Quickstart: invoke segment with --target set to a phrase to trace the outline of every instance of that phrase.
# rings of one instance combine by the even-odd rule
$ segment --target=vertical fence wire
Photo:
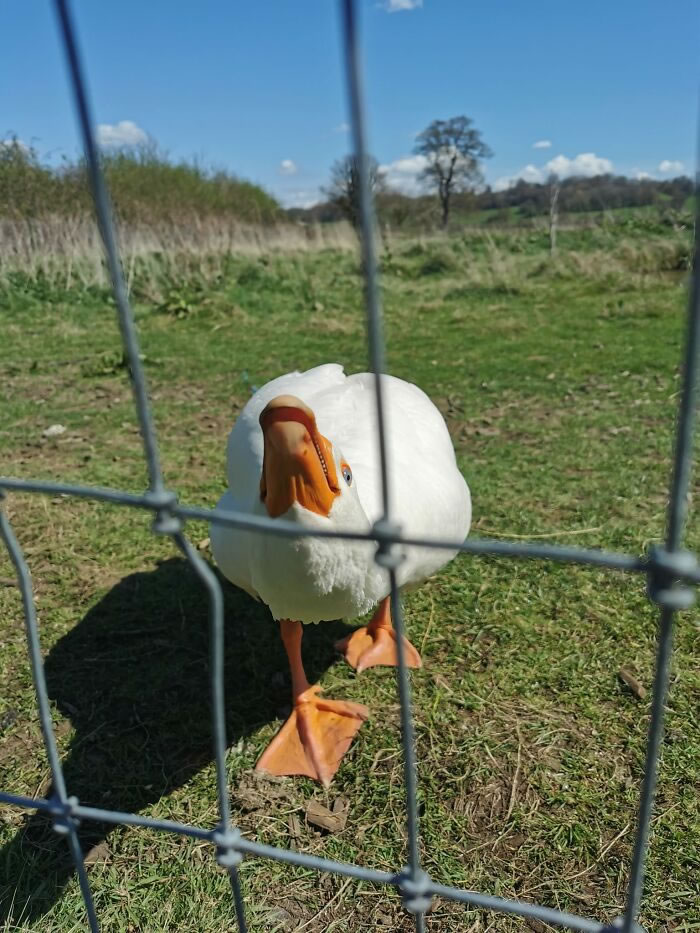
[[[684,360],[682,372],[683,382],[679,410],[668,512],[668,525],[664,558],[667,565],[649,579],[649,595],[661,608],[653,692],[637,827],[624,922],[624,933],[631,933],[639,912],[643,887],[645,860],[648,847],[653,805],[663,736],[665,707],[668,689],[675,612],[692,604],[692,593],[674,583],[674,575],[687,561],[687,555],[681,550],[683,531],[688,505],[700,351],[700,239],[698,235],[700,216],[700,164],[696,173],[695,196],[695,224],[696,236],[692,260]]]
[[[375,240],[375,217],[370,179],[365,107],[358,37],[356,3],[352,0],[342,0],[344,52],[351,127],[354,149],[355,164],[359,185],[359,211],[370,365],[374,374],[379,455],[381,475],[383,512],[380,527],[393,529],[389,472],[390,464],[387,441],[386,406],[384,395],[385,351]],[[412,890],[403,890],[404,903],[416,916],[416,929],[421,933],[424,926],[424,912],[431,902],[423,890],[429,881],[420,866],[417,782],[411,692],[405,657],[403,616],[396,571],[400,561],[395,546],[380,542],[376,559],[389,573],[391,614],[396,632],[398,664],[397,678],[400,703],[409,854],[409,864],[404,881]]]
[[[688,508],[688,494],[692,462],[694,425],[698,388],[698,372],[700,351],[700,164],[696,173],[695,194],[695,228],[696,232],[691,269],[686,340],[683,368],[683,387],[680,402],[668,518],[667,551],[676,551],[681,547],[683,530]],[[700,140],[698,146],[698,158],[700,161]]]
[[[176,543],[192,566],[208,592],[210,624],[210,678],[218,804],[220,817],[220,829],[217,837],[218,863],[228,870],[240,932],[245,933],[247,929],[240,880],[237,867],[241,856],[233,850],[237,838],[231,827],[231,820],[226,763],[226,750],[227,746],[224,680],[224,631],[223,596],[219,582],[210,567],[197,553],[185,536],[180,532],[175,535]]]
[[[66,0],[54,0],[64,45],[93,197],[117,309],[123,344],[127,355],[135,402],[143,440],[151,493],[160,497],[162,507],[156,514],[153,531],[171,535],[208,592],[210,608],[210,670],[213,734],[220,825],[216,837],[218,862],[228,871],[240,932],[246,933],[245,913],[237,866],[241,857],[231,849],[235,839],[231,826],[226,767],[226,729],[224,687],[223,595],[218,580],[207,564],[201,559],[182,532],[182,522],[168,510],[175,503],[175,496],[165,490],[155,428],[149,401],[146,379],[140,356],[138,338],[129,301],[119,253],[112,209],[96,144],[86,82],[77,43],[75,29]]]
[[[378,544],[376,559],[389,575],[391,611],[397,634],[398,674],[407,812],[408,868],[392,874],[248,841],[232,826],[226,769],[226,716],[224,690],[224,631],[223,598],[218,578],[185,537],[182,523],[190,517],[281,533],[281,524],[177,505],[176,497],[165,489],[136,330],[127,296],[111,208],[95,140],[86,87],[68,0],[54,0],[68,65],[98,221],[115,298],[123,345],[127,357],[148,470],[150,493],[140,497],[117,490],[96,490],[64,484],[3,479],[0,483],[0,500],[6,488],[37,492],[66,492],[153,511],[153,531],[171,537],[205,587],[209,600],[212,722],[219,824],[213,831],[133,814],[85,807],[68,795],[53,732],[29,569],[5,512],[0,509],[0,533],[16,570],[23,603],[27,640],[42,732],[53,780],[53,798],[37,801],[0,791],[0,801],[43,810],[52,817],[55,831],[66,835],[93,933],[98,933],[99,926],[77,832],[78,819],[103,820],[207,839],[215,846],[217,862],[228,872],[240,932],[247,931],[238,866],[244,853],[398,887],[406,909],[414,915],[417,933],[425,931],[425,914],[435,893],[470,906],[533,918],[591,933],[606,933],[611,927],[550,908],[435,884],[421,868],[415,748],[410,686],[403,645],[404,626],[397,575],[401,560],[396,544],[408,542],[392,519],[384,390],[385,357],[375,243],[375,222],[370,185],[355,0],[340,0],[348,96],[359,188],[360,219],[369,355],[374,377],[382,488],[383,516],[366,536],[348,532],[347,537],[363,537]],[[537,557],[647,573],[650,598],[661,607],[655,679],[638,822],[622,929],[628,933],[637,927],[663,724],[675,612],[693,603],[688,585],[700,581],[697,560],[681,549],[691,462],[694,407],[697,388],[700,319],[699,248],[696,234],[682,393],[669,506],[666,548],[652,553],[647,560],[578,549],[472,541],[459,547],[469,553]],[[316,531],[285,529],[284,534],[315,535]],[[700,185],[696,177],[696,209],[700,221]],[[436,542],[410,541],[415,545],[437,546]]]
[[[0,533],[16,571],[23,604],[26,635],[44,745],[48,758],[53,787],[53,799],[57,805],[54,817],[54,829],[62,835],[66,835],[72,859],[75,865],[81,891],[85,904],[92,933],[99,933],[99,926],[91,890],[87,876],[81,848],[76,831],[77,823],[71,811],[76,801],[68,796],[65,782],[54,734],[47,687],[42,659],[36,612],[30,575],[25,558],[4,510],[0,507]],[[0,489],[0,506],[4,495]]]
[[[375,218],[369,172],[365,111],[362,87],[362,75],[357,33],[356,5],[354,0],[341,0],[343,28],[343,39],[350,118],[359,193],[359,208],[362,260],[365,285],[366,318],[370,367],[375,377],[376,407],[383,510],[385,519],[389,519],[390,507],[390,493],[388,475],[388,455],[386,439],[384,394],[385,352],[375,244]]]

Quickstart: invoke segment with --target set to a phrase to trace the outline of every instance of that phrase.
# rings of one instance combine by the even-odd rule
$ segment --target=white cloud
[[[552,144],[550,140],[542,139],[544,140],[539,140],[533,143],[532,148],[537,149],[544,149],[551,148]]]
[[[341,122],[340,124],[333,128],[333,132],[343,134],[349,132],[351,126],[346,122]]]
[[[428,163],[427,157],[420,155],[414,155],[401,158],[379,166],[379,170],[383,174],[386,185],[406,195],[416,195],[422,193],[423,186],[419,176]]]
[[[545,168],[548,172],[557,174],[561,178],[573,176],[580,176],[591,177],[612,172],[613,164],[610,160],[598,156],[594,153],[581,153],[573,159],[560,155],[546,163]]]
[[[658,171],[665,173],[681,173],[684,167],[681,161],[664,159],[658,164]]]
[[[503,176],[499,178],[493,183],[492,187],[494,191],[501,191],[513,186],[517,181],[522,180],[531,183],[541,183],[546,180],[546,176],[543,170],[529,163],[521,169],[515,174],[511,176]]]
[[[639,171],[639,170],[634,173],[634,178],[637,180],[643,180],[652,179],[653,177],[651,174],[645,171]]]
[[[382,7],[388,12],[391,13],[410,10],[423,7],[423,0],[386,0]]]
[[[280,162],[279,170],[280,174],[287,176],[297,174],[298,168],[296,164],[293,160],[289,159],[285,159]]]
[[[527,164],[521,171],[519,175],[523,180],[530,182],[535,182],[543,179],[543,171],[532,164]]]
[[[299,189],[281,193],[279,197],[284,207],[289,208],[295,207],[302,208],[308,208],[313,206],[322,200],[318,189]]]
[[[492,185],[493,190],[500,191],[513,186],[520,179],[532,183],[544,183],[550,175],[555,174],[561,178],[576,176],[584,176],[589,177],[612,172],[613,164],[610,160],[598,156],[594,153],[582,153],[571,159],[563,155],[559,155],[550,160],[542,167],[538,167],[532,164],[528,164],[512,175],[499,177]]]
[[[135,123],[129,120],[123,120],[116,124],[100,124],[97,128],[97,141],[100,146],[107,148],[144,145],[150,140],[148,134]]]

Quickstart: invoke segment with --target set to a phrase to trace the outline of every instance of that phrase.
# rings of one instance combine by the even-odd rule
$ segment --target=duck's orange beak
[[[299,399],[290,395],[281,395],[270,401],[261,414],[259,420],[264,436],[264,454],[260,490],[260,494],[269,515],[274,518],[284,514],[294,502],[317,514],[327,517],[334,501],[340,492],[331,443],[317,430],[314,412]]]

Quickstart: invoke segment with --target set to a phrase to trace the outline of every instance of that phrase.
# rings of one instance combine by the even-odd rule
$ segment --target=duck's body
[[[327,527],[330,520],[338,527],[367,531],[382,514],[382,493],[373,374],[363,373],[347,376],[339,364],[327,364],[302,373],[289,373],[266,384],[249,400],[232,429],[227,446],[228,491],[218,503],[221,508],[262,515],[268,514],[259,493],[265,443],[258,419],[268,402],[278,396],[297,396],[314,412],[318,428],[351,468],[361,510],[346,508],[342,497],[335,500],[330,519],[311,512],[294,503],[284,518],[301,521],[307,527]],[[363,615],[388,594],[387,574],[374,564],[375,544],[308,538],[296,539],[247,533],[222,526],[212,526],[212,551],[221,570],[228,579],[268,605],[275,619],[290,618],[312,622]],[[427,396],[416,386],[388,375],[383,378],[392,515],[407,536],[463,540],[469,529],[471,511],[469,489],[457,467],[451,441],[442,416]],[[418,584],[441,568],[455,553],[427,548],[409,548],[397,572],[399,586]]]
[[[294,521],[308,529],[330,528],[366,532],[383,514],[374,376],[365,372],[347,377],[339,364],[326,364],[303,373],[293,372],[267,383],[249,400],[232,429],[227,446],[228,490],[218,504],[223,509]],[[377,664],[396,664],[395,636],[388,611],[389,574],[375,563],[375,542],[310,537],[290,538],[212,525],[211,546],[220,569],[229,580],[268,605],[275,619],[279,619],[292,670],[295,710],[257,766],[277,773],[306,773],[328,783],[367,712],[364,707],[318,699],[318,688],[308,686],[301,663],[301,623],[356,617],[381,604],[372,622],[340,645],[348,661],[359,670]],[[408,537],[462,541],[468,532],[471,514],[470,492],[458,468],[445,421],[428,397],[416,386],[387,375],[382,380],[389,472],[390,514]],[[396,573],[399,586],[416,585],[434,573],[457,552],[408,546]],[[418,667],[422,661],[412,645],[405,641],[408,665]]]

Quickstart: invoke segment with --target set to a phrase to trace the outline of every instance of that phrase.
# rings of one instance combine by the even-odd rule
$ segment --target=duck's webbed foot
[[[389,598],[385,598],[379,606],[369,624],[358,629],[350,635],[336,643],[335,647],[345,658],[347,662],[359,672],[376,665],[398,666],[397,643],[397,634],[391,622]],[[403,641],[406,664],[408,668],[422,668],[422,660],[418,652],[408,639],[404,638]]]
[[[355,735],[370,713],[365,706],[351,702],[327,700],[319,696],[321,688],[314,684],[298,696],[291,714],[256,764],[256,769],[277,775],[306,775],[328,787]]]

